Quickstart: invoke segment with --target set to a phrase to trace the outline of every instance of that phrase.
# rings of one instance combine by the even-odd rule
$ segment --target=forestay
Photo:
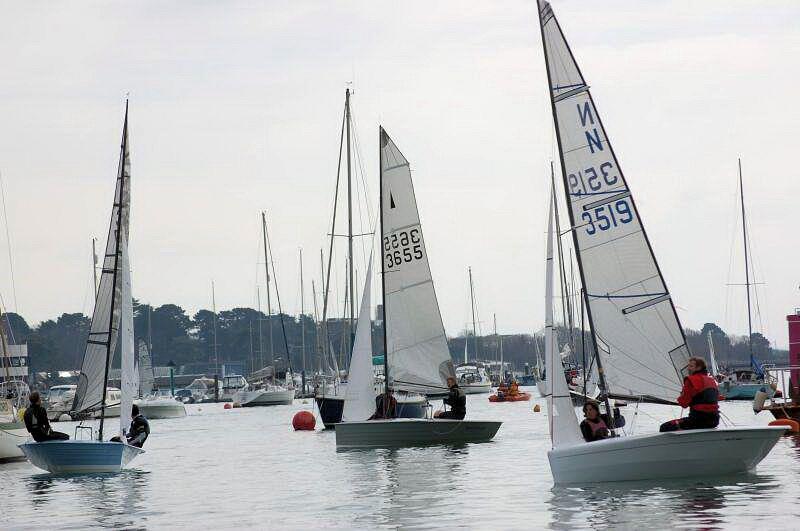
[[[681,389],[681,372],[685,366],[689,353],[679,319],[647,238],[632,196],[598,115],[588,87],[573,57],[549,4],[539,0],[542,34],[566,192],[575,245],[588,301],[590,321],[597,340],[598,352],[603,363],[608,392],[675,400]]]
[[[71,413],[96,410],[101,407],[106,389],[106,370],[111,361],[117,341],[120,318],[120,299],[122,284],[117,277],[120,265],[119,260],[118,243],[128,235],[130,199],[130,180],[131,170],[128,144],[127,105],[113,206],[98,289],[90,329]]]
[[[134,342],[134,330],[131,283],[131,275],[128,248],[124,237],[121,242],[121,264],[120,277],[122,285],[121,302],[120,350],[121,362],[121,375],[120,434],[124,435],[129,429],[131,421],[131,409],[134,397],[138,394],[138,376],[135,365]]]
[[[371,319],[371,291],[372,261],[370,258],[356,328],[345,400],[342,418],[343,422],[367,420],[376,410],[374,383],[375,379],[372,362]]]
[[[154,376],[150,351],[145,341],[140,340],[138,346],[138,356],[139,362],[138,366],[139,374],[139,390],[142,397],[145,397],[152,394],[154,390]]]
[[[384,304],[389,382],[393,389],[402,389],[430,394],[443,393],[446,388],[446,378],[455,375],[432,279],[414,192],[409,164],[385,131],[380,128],[381,204],[382,228],[381,241],[384,279]]]

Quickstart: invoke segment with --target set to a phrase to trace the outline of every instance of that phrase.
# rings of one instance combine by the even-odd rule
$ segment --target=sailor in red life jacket
[[[702,358],[693,357],[688,360],[687,368],[690,374],[684,378],[683,389],[677,401],[681,407],[690,409],[688,417],[669,421],[660,426],[660,432],[681,430],[704,429],[716,428],[719,423],[719,409],[718,404],[719,392],[716,380],[708,375],[706,364]]]
[[[580,427],[583,437],[587,442],[591,442],[604,439],[609,437],[610,433],[607,422],[608,416],[600,414],[597,404],[593,402],[586,402],[583,407],[585,418],[581,423]]]

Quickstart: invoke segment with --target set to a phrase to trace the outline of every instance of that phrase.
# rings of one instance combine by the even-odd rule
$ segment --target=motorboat
[[[468,363],[459,365],[455,370],[457,382],[460,388],[467,394],[475,394],[490,393],[492,389],[491,380],[485,367],[482,363]]]
[[[185,404],[171,397],[151,396],[135,399],[133,403],[137,405],[141,414],[148,419],[155,419],[178,418],[185,417],[187,414]]]
[[[238,403],[243,407],[282,405],[287,405],[292,403],[295,397],[295,389],[277,385],[269,384],[265,384],[255,389],[247,388],[240,389],[237,393],[233,395],[233,401]]]

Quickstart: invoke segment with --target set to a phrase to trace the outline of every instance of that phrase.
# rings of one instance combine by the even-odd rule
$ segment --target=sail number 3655
[[[384,237],[383,242],[383,247],[386,263],[386,267],[390,268],[398,266],[403,263],[407,263],[412,261],[421,259],[423,257],[422,244],[419,229],[415,228],[408,231],[403,231]]]

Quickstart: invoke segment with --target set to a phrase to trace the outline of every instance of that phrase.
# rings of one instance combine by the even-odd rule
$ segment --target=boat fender
[[[302,410],[295,414],[292,420],[292,424],[295,431],[313,431],[315,427],[316,421],[314,414],[306,410]]]
[[[798,421],[791,419],[778,419],[770,422],[768,426],[783,426],[789,428],[786,432],[786,434],[795,434],[800,433],[800,424]]]
[[[541,411],[541,408],[539,404],[535,404],[532,411],[537,413]]]
[[[763,389],[756,392],[754,398],[752,407],[754,412],[756,413],[760,412],[763,408],[768,395]]]

